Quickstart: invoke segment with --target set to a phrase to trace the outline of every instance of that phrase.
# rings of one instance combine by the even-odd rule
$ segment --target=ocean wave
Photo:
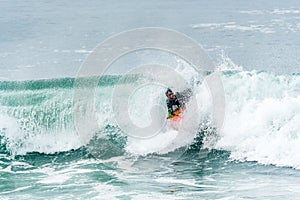
[[[264,72],[220,69],[221,77],[224,85],[226,101],[226,115],[223,129],[217,133],[204,135],[203,130],[210,126],[206,117],[201,118],[198,124],[207,124],[198,132],[187,131],[188,137],[179,143],[167,144],[177,133],[167,132],[147,140],[141,141],[126,136],[114,121],[114,114],[110,105],[111,93],[114,86],[121,77],[106,77],[97,87],[96,96],[97,102],[96,109],[101,110],[97,115],[99,126],[99,131],[105,136],[93,144],[102,144],[103,157],[117,156],[126,153],[141,155],[156,153],[163,154],[174,151],[178,148],[192,146],[196,143],[198,144],[197,151],[201,148],[225,150],[231,152],[231,159],[243,161],[255,161],[265,164],[272,164],[280,166],[291,166],[300,169],[300,158],[298,154],[298,147],[300,143],[299,135],[300,105],[300,75],[277,75]],[[32,152],[49,153],[61,152],[79,148],[89,144],[83,144],[76,132],[73,116],[73,95],[74,79],[66,78],[62,79],[15,82],[0,82],[0,102],[1,108],[0,117],[1,151],[17,155],[21,155]],[[209,115],[211,105],[209,96],[209,92],[205,92],[205,84],[199,82],[194,89],[199,107],[197,112],[203,115]],[[136,104],[140,109],[149,110],[152,106],[150,100],[148,104]],[[156,95],[161,96],[158,100],[164,107],[164,100],[163,91],[157,90]],[[127,83],[136,85],[137,77],[131,77]],[[144,117],[140,115],[133,115],[134,120],[138,121]],[[144,98],[139,96],[133,101],[137,101]],[[200,139],[200,133],[206,137]],[[116,151],[111,151],[112,145]],[[163,146],[169,148],[159,148]]]

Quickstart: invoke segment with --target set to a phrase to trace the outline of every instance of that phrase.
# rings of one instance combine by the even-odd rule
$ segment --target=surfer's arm
[[[173,111],[171,102],[167,100],[166,102],[168,111],[168,114],[167,119],[169,119],[173,117]]]

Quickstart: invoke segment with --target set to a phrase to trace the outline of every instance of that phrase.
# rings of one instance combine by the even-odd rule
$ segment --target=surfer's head
[[[174,98],[173,97],[173,93],[171,89],[169,87],[165,93],[166,96],[170,99]]]

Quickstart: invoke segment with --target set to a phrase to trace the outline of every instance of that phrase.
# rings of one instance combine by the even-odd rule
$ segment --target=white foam
[[[195,29],[200,28],[208,28],[212,29],[221,28],[225,26],[235,25],[237,23],[233,22],[229,22],[227,23],[204,23],[191,25],[191,27]]]
[[[273,33],[275,32],[272,28],[265,25],[257,24],[253,24],[249,25],[225,25],[223,28],[226,30],[230,30],[237,31],[235,30],[244,31],[252,31],[259,32],[267,34]]]
[[[178,134],[178,131],[174,130],[170,130],[166,132],[157,134],[153,137],[147,139],[143,139],[129,138],[125,149],[129,152],[133,154],[140,155],[146,155],[152,153],[159,153],[164,154],[162,153],[167,153],[174,150],[178,147],[174,144],[172,144],[176,138]]]
[[[87,164],[90,162],[85,160],[86,161],[81,161],[73,163],[70,163],[67,168],[60,169],[58,170],[54,168],[46,167],[42,167],[44,168],[30,170],[31,173],[41,173],[46,175],[36,183],[49,184],[62,184],[69,180],[69,179],[73,177],[73,175],[82,174],[86,174],[92,172],[97,171],[97,169],[90,169],[78,168],[78,165],[83,164]]]
[[[235,64],[225,53],[223,50],[220,55],[220,64],[216,66],[216,70],[221,71],[242,71],[243,69],[243,67]]]
[[[37,181],[37,183],[48,184],[61,184],[65,182],[69,179],[71,178],[71,177],[67,175],[60,174],[58,175],[52,175],[45,178],[39,181]]]
[[[277,14],[281,15],[288,14],[298,14],[300,13],[300,9],[275,9],[269,12],[272,14]]]
[[[193,179],[183,179],[167,178],[158,178],[154,180],[160,183],[165,183],[176,184],[180,184],[188,186],[203,188],[216,188],[216,186],[211,185],[199,184]]]
[[[277,76],[266,73],[248,72],[240,72],[233,76],[224,78],[227,104],[226,105],[226,117],[224,127],[221,133],[221,140],[218,141],[217,148],[224,149],[231,152],[231,158],[239,160],[256,161],[263,164],[272,164],[280,166],[291,166],[295,168],[300,168],[300,158],[299,154],[300,146],[300,129],[299,125],[300,119],[300,100],[299,89],[300,77]]]
[[[298,14],[300,13],[300,9],[275,9],[271,10],[246,10],[240,11],[240,13],[247,14],[255,15],[268,14],[284,15],[287,14]]]
[[[83,49],[79,49],[74,51],[75,53],[79,53],[88,54],[93,52],[94,51]]]
[[[263,10],[243,10],[245,11],[241,11],[239,12],[245,14],[249,14],[256,15],[263,14],[266,12]]]
[[[226,23],[205,23],[190,25],[195,29],[202,28],[219,29],[233,31],[241,31],[245,32],[246,31],[255,32],[259,32],[267,34],[274,33],[275,31],[271,25],[254,24],[244,25],[237,24],[234,22],[230,22]]]
[[[31,188],[33,186],[22,186],[24,187],[19,187],[15,189],[10,191],[0,192],[0,194],[6,194],[18,192]],[[0,197],[1,200],[3,198],[1,197]]]
[[[75,131],[71,130],[59,130],[61,131],[42,130],[39,132],[33,132],[29,134],[22,130],[20,122],[16,119],[2,114],[0,117],[0,129],[5,137],[5,141],[7,149],[14,155],[23,155],[29,152],[33,152],[52,153],[66,151],[78,148],[82,146],[81,142]]]

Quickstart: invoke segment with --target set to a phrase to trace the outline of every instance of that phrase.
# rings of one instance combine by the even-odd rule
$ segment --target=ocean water
[[[0,41],[0,199],[284,199],[300,199],[300,157],[298,152],[300,143],[300,5],[299,1],[237,1],[224,2],[219,0],[209,1],[154,1],[150,2],[130,1],[125,2],[111,1],[4,1],[0,2],[1,15],[0,20],[1,33]],[[141,51],[123,57],[112,64],[111,70],[97,78],[97,84],[92,88],[93,77],[80,79],[81,87],[77,88],[77,73],[87,57],[98,44],[107,38],[122,31],[144,27],[162,27],[175,30],[185,34],[201,44],[215,65],[214,71],[218,72],[224,88],[225,111],[222,129],[217,129],[212,122],[212,100],[204,80],[205,76],[195,72],[190,65],[176,57],[150,50]],[[114,110],[114,99],[122,99],[127,93],[112,93],[117,87],[142,85],[128,100],[129,119],[140,126],[147,126],[151,121],[153,106],[165,107],[164,86],[141,84],[152,80],[144,74],[124,74],[135,66],[148,63],[158,63],[170,66],[192,86],[197,108],[187,106],[187,113],[200,113],[200,117],[182,121],[195,126],[186,126],[178,131],[165,124],[157,134],[149,138],[132,137],[115,119],[122,114]],[[97,125],[93,130],[88,123],[82,125],[93,133],[91,137],[83,138],[76,120],[82,109],[73,94],[82,88],[94,90],[94,111]],[[175,80],[169,87],[176,88]]]

